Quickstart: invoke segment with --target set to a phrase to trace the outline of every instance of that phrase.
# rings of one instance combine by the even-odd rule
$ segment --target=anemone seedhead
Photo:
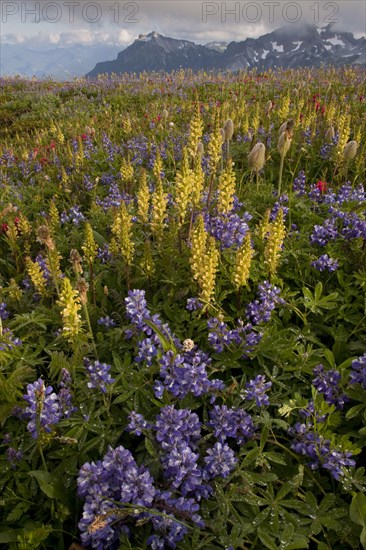
[[[257,172],[261,170],[264,166],[265,162],[265,157],[266,149],[264,143],[258,142],[253,148],[250,152],[248,156],[248,162],[251,169]]]

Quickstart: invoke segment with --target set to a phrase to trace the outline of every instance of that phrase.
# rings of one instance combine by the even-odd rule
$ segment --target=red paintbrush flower
[[[325,181],[319,180],[316,184],[317,189],[323,194],[326,192],[327,187],[327,183]]]

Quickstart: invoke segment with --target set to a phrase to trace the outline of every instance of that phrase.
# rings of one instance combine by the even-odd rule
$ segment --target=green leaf
[[[366,526],[366,495],[362,494],[363,493],[358,493],[352,500],[349,513],[352,521],[358,525],[362,526],[365,530]]]
[[[320,300],[323,290],[323,286],[321,282],[319,281],[316,286],[315,289],[314,294],[315,300],[318,302]]]
[[[271,550],[278,550],[278,546],[275,542],[275,540],[266,533],[261,531],[262,530],[258,530],[258,535],[261,541],[264,545],[265,547],[270,549]]]
[[[269,432],[269,428],[267,427],[263,427],[261,434],[260,443],[260,452],[262,452],[266,443],[268,436]]]
[[[54,476],[47,472],[39,470],[34,471],[30,471],[28,474],[36,479],[42,492],[48,497],[52,499],[61,498],[62,496],[62,488],[60,483]]]
[[[25,531],[22,529],[11,529],[4,531],[0,532],[0,544],[5,544],[13,542],[17,542],[19,535],[20,535]]]
[[[353,406],[346,414],[346,419],[349,420],[359,415],[366,406],[366,404],[360,404]]]

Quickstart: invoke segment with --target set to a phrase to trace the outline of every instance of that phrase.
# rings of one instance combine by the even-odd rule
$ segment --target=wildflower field
[[[335,550],[366,548],[366,226],[365,207],[366,95],[364,70],[324,69],[277,72],[224,74],[182,72],[135,75],[68,82],[4,79],[0,80],[0,399],[1,440],[0,547],[15,549],[81,550],[85,549],[272,550],[312,549]]]

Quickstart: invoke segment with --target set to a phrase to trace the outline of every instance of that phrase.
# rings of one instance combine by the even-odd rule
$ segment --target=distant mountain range
[[[115,58],[121,49],[121,46],[113,45],[104,45],[100,43],[92,45],[88,45],[76,44],[71,46],[55,47],[51,49],[46,47],[36,47],[25,44],[16,44],[2,43],[0,46],[0,53],[1,69],[0,76],[6,76],[22,75],[27,77],[31,77],[35,76],[39,78],[50,76],[54,78],[62,80],[84,75],[94,67],[96,62]]]
[[[94,77],[100,74],[152,71],[169,71],[181,68],[232,70],[257,68],[261,71],[276,67],[291,68],[310,66],[359,64],[366,67],[366,41],[364,37],[356,39],[352,33],[333,30],[332,25],[319,29],[315,25],[305,24],[299,25],[293,24],[281,28],[257,38],[247,38],[243,41],[227,43],[220,41],[214,41],[204,45],[199,45],[187,40],[180,40],[163,36],[155,32],[145,35],[141,35],[130,45],[121,51],[122,47],[111,43],[78,44],[52,47],[25,42],[20,44],[1,43],[0,50],[1,71],[0,76],[13,75],[35,76],[39,78],[50,76],[62,80],[84,75]]]
[[[228,70],[251,69],[256,67],[261,71],[273,68],[319,67],[323,65],[333,65],[338,66],[354,64],[366,65],[366,39],[362,37],[357,39],[349,32],[333,31],[331,24],[321,29],[311,24],[285,26],[258,38],[248,38],[240,42],[231,42],[226,47],[225,43],[215,42],[202,46],[186,40],[179,40],[163,36],[155,32],[145,35],[140,35],[131,45],[121,52],[114,61],[98,63],[93,70],[88,73],[86,77],[95,77],[99,74],[106,74],[130,72],[157,71],[161,70],[170,71],[185,68],[210,70],[215,69]]]

